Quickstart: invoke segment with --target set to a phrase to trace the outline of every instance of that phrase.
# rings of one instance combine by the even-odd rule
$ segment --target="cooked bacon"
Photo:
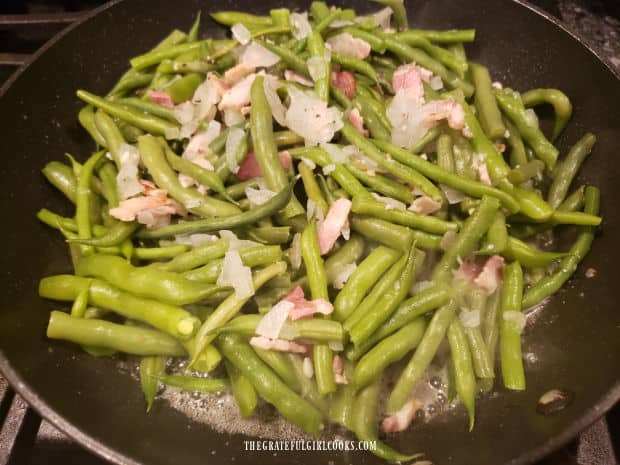
[[[434,200],[427,196],[421,196],[416,198],[408,209],[422,215],[429,215],[435,212],[442,208],[442,203]]]
[[[331,72],[331,81],[334,86],[338,88],[351,100],[356,97],[357,91],[356,86],[356,82],[353,74],[347,71],[340,71],[336,72]]]
[[[382,423],[382,430],[387,433],[404,431],[411,423],[417,411],[421,408],[422,404],[415,399],[411,399],[397,412],[394,414],[385,418]]]
[[[486,262],[478,276],[474,279],[474,283],[489,295],[495,292],[502,280],[502,270],[504,263],[504,258],[499,255],[492,255]]]
[[[318,231],[318,238],[320,253],[323,255],[330,251],[347,223],[352,204],[350,200],[346,199],[339,199],[331,205],[324,221],[319,224]]]
[[[349,113],[348,120],[356,130],[366,137],[368,137],[368,131],[364,129],[364,120],[360,113],[358,108],[353,108]]]
[[[454,274],[454,280],[457,281],[461,280],[466,282],[473,283],[480,273],[482,269],[475,261],[471,260],[464,260],[460,265],[456,272]]]
[[[294,304],[294,308],[289,311],[289,317],[292,321],[302,318],[309,317],[317,313],[327,315],[333,312],[333,307],[331,303],[324,299],[317,299],[310,301],[306,300],[304,294],[303,289],[299,286],[295,286],[288,295],[281,300]]]
[[[291,311],[295,308],[295,304],[286,300],[282,300],[272,307],[270,311],[266,313],[260,321],[256,329],[256,335],[263,336],[272,339],[277,339]]]
[[[408,64],[399,67],[393,74],[392,83],[393,90],[395,94],[402,90],[410,96],[415,98],[420,102],[424,102],[424,90],[420,73],[418,67],[413,64]]]
[[[260,336],[258,337],[252,337],[250,340],[250,344],[256,347],[267,350],[271,350],[304,354],[308,350],[306,346],[290,341],[279,339],[269,339],[265,337]]]
[[[290,69],[286,69],[284,72],[284,76],[285,80],[298,83],[301,85],[308,87],[314,87],[314,82],[310,79]]]
[[[174,104],[170,95],[166,91],[158,90],[151,89],[147,91],[147,95],[152,102],[166,107],[173,108]]]
[[[262,176],[262,172],[255,155],[253,151],[248,153],[244,160],[240,163],[238,172],[236,174],[239,179],[243,181]],[[288,169],[292,166],[292,159],[290,154],[287,150],[282,152],[278,153],[280,163],[285,170]]]
[[[489,185],[493,185],[489,174],[487,165],[483,156],[477,153],[473,160],[473,167],[477,170],[479,177],[480,182]]]
[[[250,89],[257,75],[253,72],[232,87],[225,91],[219,104],[218,108],[222,111],[229,109],[236,109],[240,110],[250,103]]]
[[[429,123],[438,122],[443,119],[447,119],[449,126],[454,129],[459,130],[463,129],[464,125],[464,110],[460,104],[451,99],[442,99],[438,100],[434,100],[427,103],[422,107],[425,114],[425,118]]]
[[[144,195],[142,195],[124,200],[119,203],[118,207],[110,209],[110,215],[122,221],[132,221],[136,220],[150,228],[158,227],[169,223],[170,219],[170,215],[178,213],[177,204],[167,197],[167,192],[156,187],[153,183],[141,179],[140,181],[144,188]]]

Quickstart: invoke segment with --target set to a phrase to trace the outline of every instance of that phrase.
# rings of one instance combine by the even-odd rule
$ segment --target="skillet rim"
[[[9,383],[10,387],[26,401],[40,416],[80,445],[97,456],[119,465],[145,465],[130,458],[84,432],[51,408],[31,387],[27,385],[14,369],[2,350],[0,350],[0,372]],[[527,465],[543,458],[568,443],[586,428],[605,415],[620,399],[620,378],[599,401],[587,409],[580,417],[561,432],[552,436],[541,445],[508,462],[513,465]],[[22,67],[13,73],[10,77],[0,88],[0,99],[23,73],[27,72],[31,64],[69,33],[103,12],[126,0],[112,0],[87,13],[81,18],[58,33],[34,53]],[[585,39],[552,15],[525,0],[510,0],[534,14],[541,16],[568,35],[595,57],[620,84],[620,70],[616,70],[608,59],[595,50]]]

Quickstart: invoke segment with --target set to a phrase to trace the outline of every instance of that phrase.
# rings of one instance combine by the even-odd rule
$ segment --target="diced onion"
[[[363,60],[370,54],[371,50],[370,44],[362,39],[356,38],[346,31],[345,33],[341,33],[329,38],[326,43],[330,45],[332,51],[341,55],[350,56]]]
[[[520,333],[522,332],[526,324],[527,317],[521,312],[517,311],[504,311],[502,315],[504,320],[509,324],[512,329]]]
[[[314,369],[312,360],[308,357],[304,357],[302,366],[303,368],[303,372],[306,377],[310,379],[314,376]]]
[[[405,210],[407,209],[406,205],[402,202],[397,200],[390,197],[386,197],[372,192],[372,196],[378,201],[386,205],[386,210],[396,209],[401,210]]]
[[[346,163],[351,155],[351,152],[348,148],[349,146],[342,148],[335,144],[327,143],[321,143],[320,146],[323,149],[329,154],[333,162],[337,164]]]
[[[347,264],[341,267],[339,271],[334,280],[333,287],[336,289],[342,289],[349,278],[353,273],[357,267],[356,263],[352,262],[354,263]]]
[[[460,320],[463,326],[467,328],[472,328],[480,326],[480,320],[481,318],[479,310],[472,310],[462,309],[459,315]]]
[[[253,247],[260,246],[261,244],[255,241],[238,239],[238,238],[232,231],[224,230],[220,230],[219,233],[220,237],[228,242],[228,249],[229,251],[233,250],[237,251]]]
[[[233,287],[238,298],[247,298],[252,296],[254,292],[251,269],[243,264],[238,251],[234,250],[229,250],[225,255],[222,265],[222,269],[217,281],[217,286],[229,286]]]
[[[307,62],[308,71],[311,77],[314,82],[326,78],[326,61],[324,57],[316,56],[308,58]]]
[[[391,17],[394,11],[390,7],[386,7],[373,14],[372,17],[374,19],[376,26],[382,29],[386,30],[391,28]]]
[[[251,42],[246,48],[239,59],[239,63],[241,63],[248,67],[255,68],[263,67],[266,68],[273,66],[280,61],[280,57],[256,42]]]
[[[281,300],[268,312],[262,318],[256,328],[256,334],[262,336],[272,339],[277,339],[289,315],[289,312],[296,306],[291,302],[285,300]]]
[[[251,33],[242,23],[238,23],[231,26],[231,31],[234,38],[242,45],[248,44],[251,39]]]
[[[245,136],[245,133],[242,129],[233,127],[234,128],[230,128],[227,137],[225,147],[225,154],[226,166],[231,172],[236,174],[238,172],[239,166],[238,162],[236,158],[236,153],[239,148],[239,145]]]
[[[291,244],[290,255],[291,265],[294,270],[298,270],[301,266],[302,261],[301,250],[301,233],[296,233],[293,237]]]
[[[267,202],[276,195],[276,192],[266,189],[257,189],[249,186],[245,188],[245,193],[252,206],[257,206],[262,205]]]
[[[123,143],[120,147],[119,152],[119,157],[120,169],[117,175],[117,189],[120,200],[124,200],[132,196],[144,191],[144,187],[139,183],[138,176],[138,167],[140,160],[140,154],[138,149],[131,145]]]
[[[279,84],[276,78],[270,76],[266,76],[263,83],[265,96],[271,108],[272,114],[274,118],[281,126],[285,126],[286,121],[285,117],[286,113],[286,108],[281,101],[276,91],[279,85]]]
[[[292,13],[290,16],[290,25],[291,23],[293,37],[298,40],[304,39],[312,34],[312,28],[308,20],[308,12],[302,13]]]
[[[465,200],[466,196],[462,192],[448,186],[441,184],[438,185],[446,197],[450,205],[457,204]]]
[[[285,121],[287,127],[305,139],[306,145],[315,145],[331,141],[337,131],[343,127],[342,112],[334,107],[328,107],[326,102],[293,87],[289,86],[289,94],[291,101],[290,105],[286,113]]]

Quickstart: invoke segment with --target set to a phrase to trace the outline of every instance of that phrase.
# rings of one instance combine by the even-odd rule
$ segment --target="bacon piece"
[[[454,280],[457,281],[461,280],[466,282],[473,283],[480,273],[482,269],[475,261],[467,260],[462,262],[457,270],[454,274]]]
[[[290,341],[279,339],[269,339],[265,337],[260,336],[258,337],[252,337],[250,340],[250,344],[256,347],[267,350],[271,350],[304,354],[308,350],[306,346]]]
[[[318,228],[318,238],[320,253],[323,255],[330,251],[347,223],[352,204],[350,200],[346,199],[339,199],[331,205],[324,221],[321,222]]]
[[[504,257],[497,255],[492,255],[486,262],[482,269],[482,270],[474,280],[475,284],[482,289],[489,295],[495,292],[499,285],[502,279],[502,270],[504,263]]]
[[[452,129],[460,130],[464,128],[464,110],[460,104],[451,99],[441,99],[426,103],[423,107],[423,111],[425,114],[425,119],[430,123],[435,123],[443,119],[447,119],[448,124]]]
[[[420,73],[417,66],[413,64],[408,64],[399,67],[393,74],[392,83],[393,90],[395,94],[402,90],[410,96],[415,98],[421,102],[424,102],[424,90]]]
[[[355,97],[357,92],[355,79],[352,73],[345,71],[340,71],[338,72],[332,72],[331,77],[331,81],[333,85],[343,91],[344,94],[351,100]]]
[[[132,221],[136,220],[150,228],[158,227],[169,223],[170,219],[170,215],[178,213],[177,204],[167,197],[167,192],[156,187],[153,183],[143,180],[139,180],[145,190],[143,195],[127,199],[120,202],[118,207],[110,209],[110,215],[122,221]]]
[[[170,95],[166,91],[158,90],[151,89],[147,91],[147,95],[152,102],[166,107],[173,108],[174,104]]]
[[[368,137],[368,131],[364,129],[364,120],[360,113],[358,108],[353,108],[349,113],[348,120],[356,130],[366,137]]]
[[[477,153],[473,160],[473,166],[478,172],[480,182],[488,185],[492,185],[492,183],[485,160],[483,156]]]
[[[255,71],[256,68],[250,67],[243,63],[240,63],[235,66],[227,70],[224,75],[224,83],[228,86],[234,86],[244,78]]]
[[[411,399],[397,412],[394,414],[385,418],[382,423],[382,430],[387,433],[404,431],[409,426],[417,411],[421,408],[422,404],[415,399]]]
[[[270,311],[263,316],[256,329],[256,334],[272,339],[277,339],[285,322],[288,317],[290,312],[295,308],[295,304],[286,300],[282,300],[272,307]]]
[[[295,320],[311,316],[316,313],[327,315],[333,312],[333,308],[332,304],[324,299],[317,299],[310,301],[306,300],[304,294],[303,289],[299,286],[294,287],[290,293],[281,300],[294,304],[294,308],[289,311],[289,318],[294,321]]]
[[[250,93],[251,87],[257,75],[252,73],[224,92],[218,107],[222,111],[229,109],[236,109],[240,110],[250,103]]]
[[[422,196],[416,198],[408,209],[422,215],[429,215],[441,209],[442,203],[434,200],[427,196]]]
[[[254,152],[249,152],[239,166],[239,170],[236,174],[239,179],[243,181],[262,176],[262,172],[255,155]],[[282,152],[278,153],[280,163],[285,170],[290,168],[292,165],[292,159],[290,154],[287,150]]]

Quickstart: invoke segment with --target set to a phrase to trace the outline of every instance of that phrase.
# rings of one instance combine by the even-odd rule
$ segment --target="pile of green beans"
[[[73,269],[40,280],[39,296],[68,305],[51,311],[47,336],[72,342],[93,356],[136,355],[147,412],[156,403],[160,386],[205,394],[230,390],[243,417],[253,417],[262,401],[272,404],[282,416],[309,434],[319,434],[331,420],[364,440],[376,441],[375,454],[388,461],[407,461],[418,455],[397,452],[379,440],[377,415],[408,415],[401,409],[416,402],[416,388],[436,372],[444,373],[449,392],[457,394],[470,431],[475,426],[475,399],[499,383],[509,390],[525,390],[527,377],[521,346],[526,310],[553,295],[569,280],[589,251],[600,223],[600,193],[579,172],[595,149],[596,135],[568,133],[573,107],[568,96],[558,89],[531,89],[521,93],[494,82],[489,68],[468,60],[465,45],[475,40],[474,29],[441,31],[410,28],[403,0],[374,0],[394,13],[395,30],[387,31],[372,18],[314,0],[309,11],[310,34],[300,39],[289,9],[276,9],[263,16],[229,10],[210,14],[215,21],[236,32],[231,39],[201,38],[199,14],[187,33],[175,30],[149,51],[130,60],[130,68],[106,95],[79,89],[76,96],[86,104],[77,117],[96,147],[82,164],[69,155],[69,164],[53,160],[42,169],[44,177],[75,207],[70,218],[42,208],[36,218],[60,232],[67,242]],[[414,62],[435,77],[420,84],[426,101],[448,100],[463,112],[463,131],[440,120],[410,147],[393,145],[389,106],[395,94],[391,81],[398,67]],[[183,109],[197,111],[203,84],[214,81],[225,91],[234,86],[244,28],[250,40],[278,58],[277,64],[256,75],[246,89],[250,103],[230,122],[223,108],[210,107],[187,137]],[[316,108],[333,107],[342,113],[342,122],[329,145],[311,143],[282,123],[272,100],[277,93],[287,110],[291,85],[302,90],[309,79]],[[272,350],[257,343],[264,317],[284,299],[295,308],[329,310],[283,321]],[[151,228],[140,222],[163,213],[153,207],[143,207],[132,221],[118,214],[132,202],[149,201],[149,195],[162,196],[168,217]],[[147,189],[125,199],[120,181],[126,182],[128,157],[139,154],[136,179]],[[365,59],[332,49],[331,40],[342,33],[371,50]],[[540,127],[534,107],[549,103],[556,115],[550,136]],[[556,250],[553,239],[558,228],[575,228],[577,240],[566,250]],[[233,286],[226,276],[231,260],[240,261],[249,291]],[[323,250],[335,216],[344,204],[348,208],[332,248]],[[189,145],[216,127],[223,130],[189,157]],[[188,359],[187,368],[171,370],[170,358]],[[246,177],[232,165],[240,165],[258,172]],[[363,119],[361,130],[351,116],[355,111]],[[260,203],[251,190],[269,193]],[[379,397],[385,387],[390,387],[385,404]],[[304,292],[304,304],[290,296]],[[344,162],[335,152],[347,153]]]

